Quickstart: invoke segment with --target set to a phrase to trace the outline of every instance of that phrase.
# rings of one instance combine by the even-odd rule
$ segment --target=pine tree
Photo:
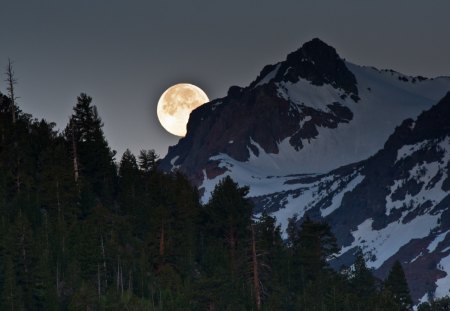
[[[209,201],[205,208],[210,220],[210,228],[214,236],[221,237],[229,252],[230,267],[230,271],[232,275],[236,273],[237,263],[237,251],[241,244],[248,235],[248,231],[251,220],[252,209],[252,205],[246,197],[249,191],[249,187],[239,187],[228,175],[218,183],[212,193]]]
[[[409,289],[403,269],[401,264],[397,259],[393,265],[389,273],[385,283],[385,287],[391,292],[395,300],[399,305],[401,307],[400,311],[407,311],[412,310],[412,300],[410,294]]]
[[[375,279],[372,274],[370,270],[366,265],[365,258],[364,260],[364,255],[360,249],[358,249],[355,256],[354,271],[350,281],[351,281],[352,289],[362,301],[368,301],[371,296],[376,292]]]
[[[305,281],[314,280],[318,273],[328,266],[327,261],[338,251],[336,238],[332,232],[330,226],[324,222],[317,222],[313,221],[307,216],[298,229],[295,219],[289,223],[288,232],[288,237],[294,259],[294,266],[297,265],[302,269],[302,277]]]
[[[287,255],[285,245],[281,236],[281,229],[279,225],[277,227],[275,217],[270,216],[264,211],[254,225],[255,231],[255,238],[256,242],[260,284],[262,305],[270,309],[283,309],[283,301],[282,296],[285,296],[286,290],[283,285],[286,280],[286,276],[289,272],[286,268],[287,264]]]
[[[92,98],[83,92],[77,99],[77,103],[74,108],[74,113],[71,117],[65,131],[66,141],[71,142],[74,161],[74,174],[77,175],[79,170],[80,176],[84,182],[82,186],[83,191],[87,192],[82,200],[89,206],[84,207],[88,210],[93,207],[92,204],[96,198],[90,198],[91,194],[95,197],[102,199],[104,203],[111,204],[115,190],[116,178],[116,168],[114,162],[115,152],[111,151],[105,138],[102,130],[103,124],[101,119],[98,114],[96,106],[92,105]]]
[[[121,207],[127,209],[127,214],[133,214],[137,206],[138,195],[139,171],[135,156],[127,149],[124,153],[121,160],[119,168],[119,183],[118,200]]]
[[[141,170],[147,173],[153,171],[157,168],[157,164],[158,156],[153,149],[149,150],[141,150],[139,156],[139,166]]]

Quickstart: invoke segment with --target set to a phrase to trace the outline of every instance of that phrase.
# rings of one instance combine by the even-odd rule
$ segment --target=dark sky
[[[135,154],[138,150],[154,148],[161,156],[166,154],[168,146],[176,143],[178,138],[165,132],[160,126],[156,116],[157,99],[168,86],[179,82],[193,83],[204,89],[210,99],[224,96],[231,85],[245,86],[255,78],[264,65],[283,60],[288,53],[298,48],[306,41],[318,37],[335,47],[341,56],[355,63],[393,69],[408,74],[429,76],[450,75],[450,0],[380,0],[374,1],[348,0],[318,0],[312,1],[288,0],[183,0],[177,1],[161,0],[129,1],[121,0],[27,0],[0,0],[0,67],[5,68],[9,56],[14,62],[20,108],[36,117],[56,122],[59,128],[64,128],[79,93],[85,92],[92,96],[105,125],[104,130],[110,145],[119,152],[118,161],[125,148],[130,148]],[[5,93],[7,87],[2,82],[0,91]]]

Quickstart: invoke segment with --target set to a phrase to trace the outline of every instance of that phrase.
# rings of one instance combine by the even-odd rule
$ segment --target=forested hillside
[[[127,150],[118,163],[103,134],[101,119],[89,96],[82,94],[78,97],[70,120],[63,132],[54,131],[55,124],[34,118],[20,110],[8,96],[0,96],[0,310],[322,310],[410,310],[412,305],[401,264],[395,263],[387,280],[374,279],[361,253],[357,254],[355,264],[335,272],[326,263],[338,251],[335,237],[328,224],[307,218],[300,224],[293,218],[284,237],[274,218],[264,214],[258,219],[253,219],[252,204],[247,198],[248,188],[240,186],[228,177],[219,182],[206,205],[200,204],[198,192],[181,173],[164,173],[158,169],[158,156],[151,150],[144,150],[136,157]],[[436,310],[447,301],[441,301],[419,308],[423,310]]]

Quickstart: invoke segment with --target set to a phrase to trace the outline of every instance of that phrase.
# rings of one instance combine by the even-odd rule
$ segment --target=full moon
[[[186,83],[182,83],[171,86],[161,96],[158,102],[157,109],[157,116],[162,126],[169,132],[174,135],[184,137],[187,131],[186,128],[190,113],[196,108],[210,101],[205,93],[205,92],[198,87],[194,85]]]

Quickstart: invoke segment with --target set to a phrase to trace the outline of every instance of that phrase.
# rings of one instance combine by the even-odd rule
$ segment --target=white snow
[[[359,174],[352,180],[351,180],[343,190],[333,197],[332,202],[332,204],[326,208],[321,210],[321,214],[323,218],[327,216],[340,207],[344,194],[353,190],[357,185],[361,183],[364,178],[364,176]]]
[[[280,63],[275,66],[274,70],[273,70],[267,74],[266,75],[266,76],[255,85],[255,87],[263,85],[269,83],[276,75],[278,71],[281,64],[282,63]]]
[[[418,259],[419,258],[423,256],[423,252],[420,252],[419,255],[418,255],[409,262],[412,263]]]
[[[428,245],[427,249],[429,253],[432,253],[436,248],[439,244],[440,243],[445,239],[447,235],[450,231],[450,230],[447,231],[442,233],[436,236],[436,238]]]
[[[179,165],[175,165],[175,163],[179,157],[179,155],[176,156],[170,160],[170,165],[171,163],[172,168],[171,170],[173,171],[179,168],[181,166]]]
[[[418,307],[418,306],[419,305],[424,302],[427,302],[429,300],[429,296],[428,293],[425,293],[419,300],[418,305],[417,305],[412,308],[414,309],[412,310],[417,311]]]
[[[399,209],[404,207],[408,207],[410,211],[418,207],[427,201],[429,201],[434,205],[438,203],[445,198],[448,193],[442,190],[442,185],[446,177],[446,171],[448,163],[450,160],[450,137],[446,137],[439,142],[435,141],[432,145],[430,141],[422,142],[412,146],[408,144],[407,148],[403,147],[399,150],[397,159],[405,158],[409,156],[414,152],[424,148],[430,148],[435,145],[440,150],[444,152],[442,158],[438,161],[427,163],[418,163],[408,172],[408,176],[406,178],[399,180],[395,180],[394,184],[390,189],[390,193],[386,198],[386,215],[390,215],[393,209]],[[399,187],[400,187],[410,180],[415,180],[418,184],[423,183],[421,190],[415,195],[407,194],[403,200],[392,201],[392,196]],[[441,178],[433,186],[429,184],[432,178],[436,176],[438,173],[442,174]]]
[[[339,96],[343,93],[338,91],[330,85],[326,84],[321,86],[314,85],[306,80],[301,79],[295,83],[290,82],[277,84],[278,86],[278,94],[283,94],[283,98],[289,98],[292,104],[297,105],[305,105],[316,109],[329,110],[327,106],[335,102],[341,102],[343,101]],[[351,100],[347,99],[344,101],[354,102]]]
[[[435,297],[438,298],[449,296],[450,294],[449,290],[450,286],[450,255],[447,255],[449,256],[442,258],[438,265],[438,268],[446,273],[446,276],[436,281],[436,285],[437,287],[435,291]]]
[[[397,157],[396,162],[397,162],[405,158],[410,156],[415,152],[422,149],[426,146],[430,144],[430,140],[426,140],[419,143],[412,145],[406,145],[400,148],[397,153]]]
[[[432,229],[439,225],[438,222],[440,214],[432,215],[427,214],[418,216],[408,223],[402,224],[403,216],[399,221],[391,223],[381,230],[374,230],[372,227],[373,219],[368,219],[359,225],[357,229],[351,233],[355,239],[352,244],[341,249],[340,254],[344,253],[350,249],[357,246],[361,247],[365,253],[369,253],[376,256],[367,262],[368,267],[377,269],[389,258],[393,255],[404,245],[413,239],[426,237]]]
[[[444,253],[450,250],[450,246],[448,247],[447,247],[440,252]]]

